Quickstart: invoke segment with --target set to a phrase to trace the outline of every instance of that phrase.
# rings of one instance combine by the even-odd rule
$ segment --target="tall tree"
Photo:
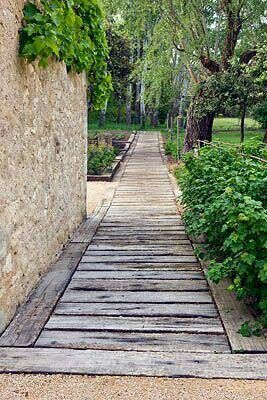
[[[211,76],[228,70],[235,55],[240,54],[240,59],[248,61],[256,54],[252,51],[255,45],[254,35],[246,35],[248,29],[253,27],[254,34],[261,24],[261,19],[266,9],[266,0],[216,0],[206,1],[192,0],[188,2],[184,0],[166,0],[164,5],[168,8],[169,19],[173,27],[173,41],[176,48],[181,53],[191,78],[195,85],[195,91],[188,112],[184,151],[191,150],[198,140],[211,140],[214,111],[212,107],[202,115],[196,113],[196,104],[200,103],[205,96],[205,88],[204,82]]]
[[[110,26],[107,32],[108,44],[110,49],[110,53],[108,65],[108,69],[111,75],[112,79],[114,96],[117,103],[118,110],[117,117],[117,122],[120,123],[122,116],[122,106],[126,101],[127,92],[130,80],[130,76],[132,68],[131,63],[131,45],[127,36],[118,29],[114,26]]]

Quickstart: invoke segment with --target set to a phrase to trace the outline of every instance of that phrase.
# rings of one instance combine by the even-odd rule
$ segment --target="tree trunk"
[[[187,152],[191,150],[198,145],[198,140],[203,141],[211,141],[212,137],[212,129],[214,118],[214,113],[212,112],[198,119],[194,114],[194,98],[188,110],[187,118],[186,135],[185,133],[184,147],[183,152]],[[199,144],[203,146],[203,142]]]
[[[104,109],[100,111],[99,120],[99,126],[100,128],[104,127],[106,119],[106,109]]]
[[[242,144],[244,142],[245,134],[245,122],[246,112],[246,108],[247,108],[245,104],[242,109],[241,117],[240,132],[240,140]]]
[[[122,111],[122,100],[120,97],[118,100],[118,108],[117,119],[117,123],[119,124],[121,123]]]
[[[131,120],[131,115],[132,97],[132,84],[130,83],[127,91],[126,98],[126,123],[129,127],[130,126],[132,121]]]
[[[157,127],[158,127],[159,120],[158,118],[159,116],[159,112],[157,110],[153,110],[151,113],[151,123],[152,127],[156,128]]]
[[[135,122],[136,124],[140,124],[141,120],[140,107],[140,84],[138,81],[136,84],[135,102]]]
[[[99,119],[99,126],[100,128],[104,127],[106,120],[107,104],[108,104],[106,99],[104,110],[103,108],[100,112]]]
[[[140,124],[142,129],[144,129],[146,124],[146,110],[144,98],[145,94],[145,85],[143,80],[142,78],[140,89]]]
[[[263,142],[267,144],[267,131],[266,129],[265,134],[263,140]]]

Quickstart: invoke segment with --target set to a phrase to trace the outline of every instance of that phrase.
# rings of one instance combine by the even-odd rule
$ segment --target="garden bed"
[[[87,181],[97,181],[110,182],[119,168],[121,163],[129,150],[135,138],[135,132],[132,133],[128,132],[117,132],[110,137],[110,132],[108,132],[106,137],[105,134],[101,139],[108,137],[108,141],[112,143],[109,147],[111,155],[110,159],[111,161],[111,165],[103,170],[99,169],[99,173],[89,174],[87,176]],[[115,153],[118,153],[113,161],[111,156]],[[97,146],[94,143],[93,146]],[[114,153],[112,150],[110,149],[114,149]],[[97,167],[94,169],[97,170]]]

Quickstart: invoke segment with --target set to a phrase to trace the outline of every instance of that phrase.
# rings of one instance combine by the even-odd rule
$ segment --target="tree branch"
[[[200,60],[203,66],[209,71],[214,74],[214,73],[218,73],[220,69],[220,65],[215,61],[203,55],[201,55]]]
[[[223,70],[229,68],[231,58],[233,57],[239,34],[242,28],[243,23],[243,19],[241,17],[241,10],[245,2],[241,1],[238,8],[233,11],[232,0],[221,0],[220,6],[223,12],[225,13],[227,22],[226,34],[224,42],[224,45],[222,53],[222,59],[221,61]]]
[[[241,54],[240,58],[240,62],[244,64],[249,64],[249,63],[252,59],[253,58],[257,55],[257,51],[255,50],[249,50],[247,51],[242,54]]]

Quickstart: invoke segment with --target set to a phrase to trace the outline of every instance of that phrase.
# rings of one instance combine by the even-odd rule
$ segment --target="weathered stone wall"
[[[41,71],[37,64],[31,65],[18,58],[18,33],[21,23],[24,0],[1,0],[0,5],[0,219],[0,332],[6,326],[14,314],[17,307],[25,298],[48,268],[64,244],[85,216],[86,210],[86,83],[85,76],[69,76],[63,64],[52,62],[48,69]]]

